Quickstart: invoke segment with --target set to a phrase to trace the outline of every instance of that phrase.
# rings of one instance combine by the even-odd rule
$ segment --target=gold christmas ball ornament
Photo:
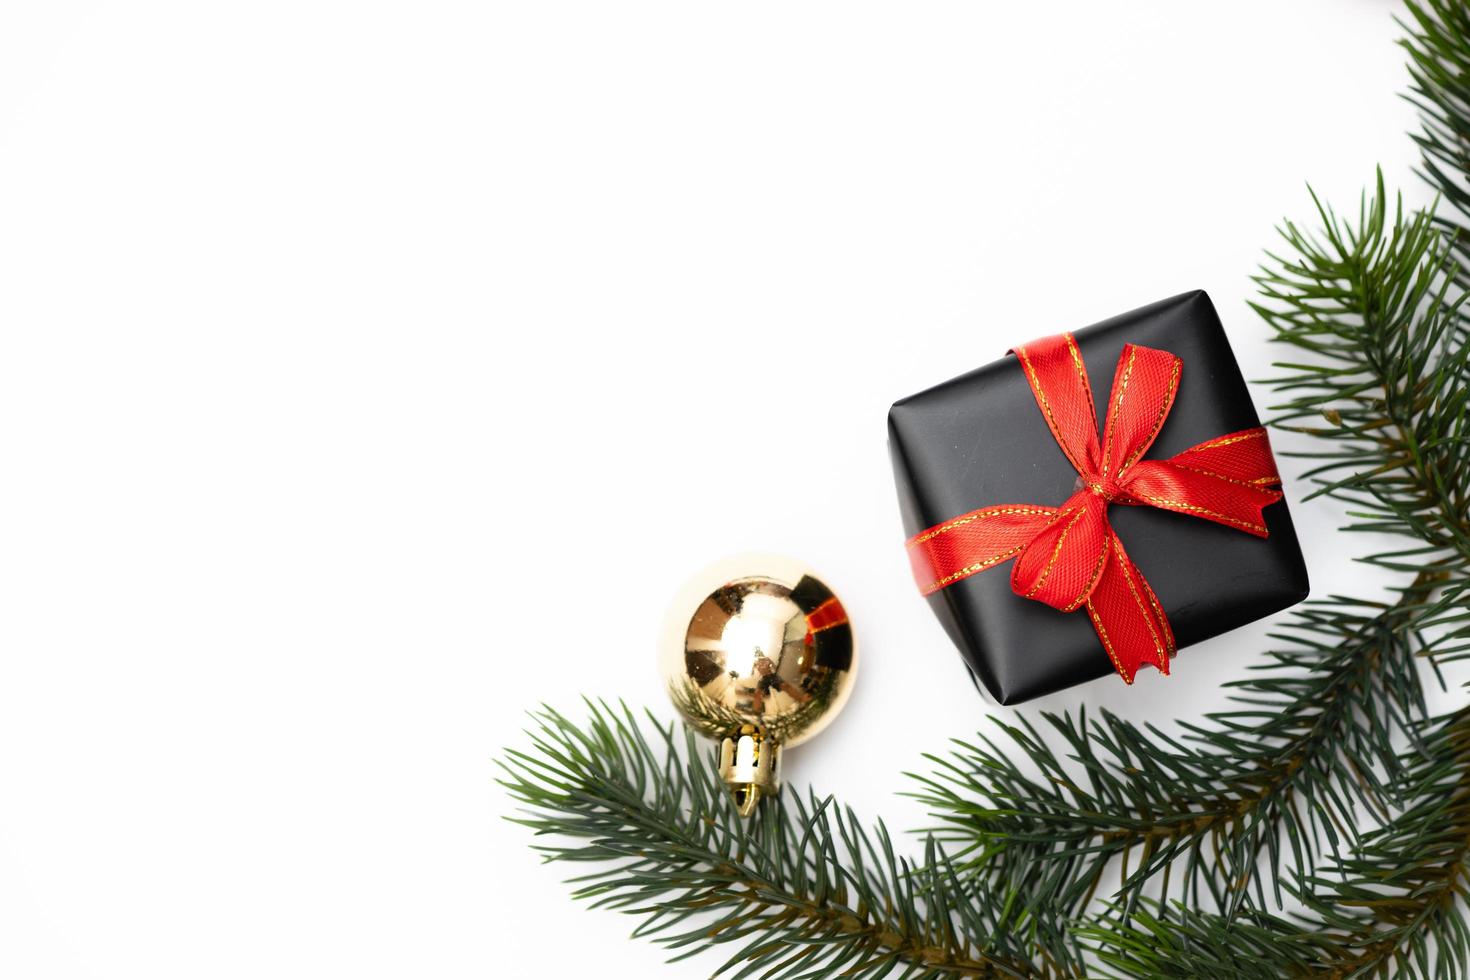
[[[661,663],[670,696],[691,727],[720,743],[716,764],[722,779],[732,790],[741,814],[751,815],[760,799],[779,789],[781,750],[811,738],[833,720],[850,694],[856,669],[856,648],[845,610],[830,589],[800,562],[774,555],[743,555],[713,565],[690,579],[670,608],[661,645]]]

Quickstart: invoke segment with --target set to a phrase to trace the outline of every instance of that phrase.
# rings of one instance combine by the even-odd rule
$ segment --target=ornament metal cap
[[[850,695],[856,667],[856,647],[845,609],[830,589],[805,564],[773,554],[744,554],[721,561],[697,573],[683,586],[669,610],[661,642],[661,667],[671,699],[693,729],[720,742],[716,763],[721,779],[731,788],[741,815],[752,815],[760,799],[779,790],[781,750],[809,739],[833,720]]]

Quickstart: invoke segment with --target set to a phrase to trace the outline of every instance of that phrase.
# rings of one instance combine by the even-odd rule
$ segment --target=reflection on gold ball
[[[662,648],[662,667],[671,697],[690,725],[709,737],[727,741],[720,766],[728,782],[762,784],[769,792],[778,782],[779,747],[795,745],[815,735],[833,719],[851,691],[856,653],[847,613],[830,589],[801,564],[781,557],[756,555],[730,559],[693,578],[671,610]]]

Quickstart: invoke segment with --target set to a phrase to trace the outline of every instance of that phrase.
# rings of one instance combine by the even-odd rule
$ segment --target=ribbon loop
[[[1129,684],[1140,667],[1149,663],[1167,675],[1176,648],[1172,628],[1150,585],[1126,553],[1106,514],[1110,503],[1154,507],[1209,520],[1262,537],[1268,536],[1262,509],[1281,499],[1278,475],[1265,430],[1259,426],[1211,439],[1165,460],[1142,460],[1161,430],[1177,395],[1183,363],[1172,353],[1126,344],[1114,374],[1101,444],[1090,381],[1073,336],[1062,334],[1014,349],[1048,428],[1078,475],[1076,491],[1058,508],[1014,503],[981,508],[915,535],[907,544],[915,577],[925,595],[1016,557],[1010,581],[1014,592],[1067,613],[1085,607],[1103,646],[1119,674]]]
[[[1156,507],[1206,519],[1262,537],[1268,534],[1262,511],[1264,507],[1281,499],[1281,493],[1262,486],[1219,476],[1168,460],[1139,462],[1132,470],[1124,489],[1127,503]]]
[[[1026,544],[1012,568],[1012,589],[1018,595],[1040,601],[1064,612],[1071,612],[1081,607],[1093,593],[1108,557],[1108,540],[1111,530],[1106,514],[1107,501],[1101,496],[1085,489],[1076,493],[1063,504],[1051,521]]]
[[[1104,480],[1120,483],[1126,479],[1126,473],[1150,448],[1173,405],[1182,367],[1180,359],[1171,353],[1127,344],[1119,358],[1110,395],[1104,438]]]
[[[1094,401],[1085,367],[1072,335],[1063,333],[1013,350],[1021,362],[1036,401],[1056,441],[1075,469],[1093,482],[1101,476],[1101,458]]]

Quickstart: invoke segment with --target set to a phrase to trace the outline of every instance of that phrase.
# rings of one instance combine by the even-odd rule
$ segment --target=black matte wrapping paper
[[[889,443],[906,536],[978,508],[999,503],[1059,504],[1072,493],[1077,475],[1050,433],[1015,357],[1009,356],[895,403],[888,414]],[[1270,537],[1263,539],[1208,521],[1153,508],[1114,505],[1108,516],[1130,555],[1154,589],[1171,624],[1180,649],[1288,607],[1306,597],[1309,581],[1285,499],[1264,509]],[[936,591],[927,600],[961,653],[974,678],[1001,704],[1015,704],[1114,672],[1085,612],[1065,613],[1011,592],[1009,562]],[[1177,400],[1146,458],[1163,459],[1206,440],[1260,424],[1216,311],[1205,292],[1196,291],[1171,298],[1073,332],[1090,378],[1099,421],[1104,418],[1115,365],[1125,342],[1170,351],[1183,360]]]

